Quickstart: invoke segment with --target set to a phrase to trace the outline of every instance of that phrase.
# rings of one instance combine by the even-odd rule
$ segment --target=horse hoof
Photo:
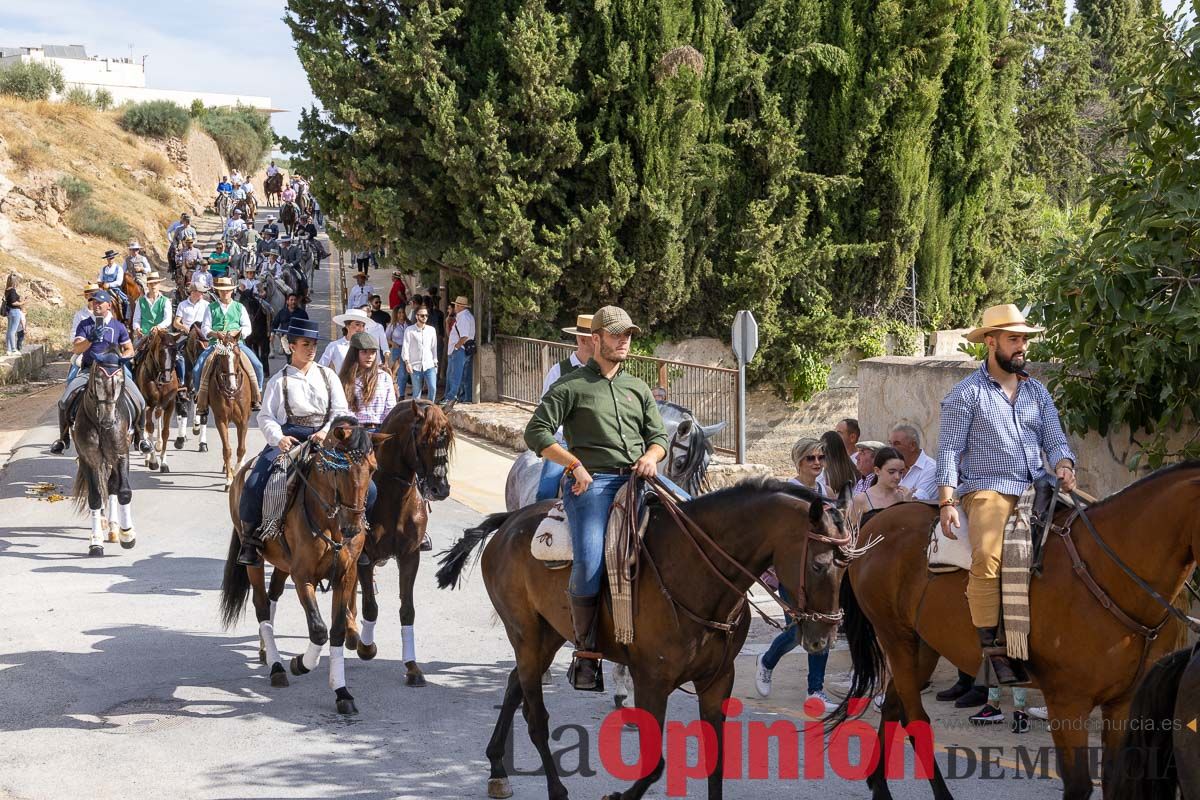
[[[301,676],[308,673],[310,670],[304,666],[300,656],[294,656],[290,662],[290,670],[293,675],[297,676]]]
[[[200,433],[201,429],[199,425],[193,425],[192,430],[192,435],[197,437]]]
[[[336,700],[336,705],[338,713],[345,715],[354,715],[359,713],[355,704],[353,698],[340,698]]]
[[[513,797],[513,793],[510,782],[508,778],[492,778],[488,780],[487,794],[489,798],[494,798],[500,800]]]
[[[106,543],[117,543],[119,540],[117,532],[114,530],[110,530],[106,536]]]
[[[378,648],[377,644],[365,645],[360,642],[356,650],[357,654],[360,660],[368,661],[374,659],[378,652]]]
[[[171,472],[169,468],[164,462],[159,469],[160,473],[166,474]]]
[[[185,442],[185,437],[180,436],[175,438],[174,443],[174,447],[178,450],[183,449]]]
[[[405,682],[406,686],[417,688],[425,687],[427,684],[424,675],[419,671],[411,671],[407,673]]]
[[[88,551],[88,557],[101,557],[105,554],[102,545],[96,544],[90,544]]]
[[[357,633],[351,633],[347,632],[343,646],[347,649],[352,649],[357,650],[360,641]]]
[[[136,534],[133,528],[128,529],[122,529],[119,534],[119,538],[120,544],[123,549],[133,549],[136,544]]]
[[[200,442],[198,452],[208,452],[209,448],[206,442]]]
[[[625,707],[625,702],[627,698],[627,695],[621,694],[616,694],[613,698],[615,709],[621,709]]]
[[[286,671],[282,665],[277,662],[272,666],[270,678],[272,687],[279,688],[289,687],[289,682]]]

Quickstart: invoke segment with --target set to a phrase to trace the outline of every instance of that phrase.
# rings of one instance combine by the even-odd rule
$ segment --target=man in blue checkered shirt
[[[937,466],[940,518],[943,533],[956,539],[951,529],[959,525],[957,492],[969,521],[968,532],[973,556],[966,593],[972,620],[979,633],[981,645],[1001,684],[1026,683],[1023,666],[1008,659],[1004,645],[997,641],[1000,612],[1000,567],[1005,525],[1023,491],[1046,474],[1044,462],[1052,464],[1063,491],[1075,490],[1075,460],[1048,389],[1024,372],[1029,339],[1044,329],[1030,326],[1015,305],[1000,305],[985,310],[981,326],[967,334],[968,341],[987,344],[988,356],[980,368],[953,388],[942,402]]]

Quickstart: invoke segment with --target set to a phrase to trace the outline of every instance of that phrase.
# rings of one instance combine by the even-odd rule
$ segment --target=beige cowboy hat
[[[1028,325],[1022,312],[1013,304],[1003,304],[990,307],[983,312],[981,325],[968,333],[965,338],[971,343],[982,343],[986,335],[993,332],[1006,332],[1030,334],[1042,333],[1044,328]]]
[[[576,326],[570,327],[565,327],[561,329],[564,333],[574,336],[590,336],[593,318],[593,314],[582,314],[577,316]]]
[[[359,309],[352,309],[342,314],[336,316],[332,319],[336,324],[345,327],[349,321],[356,321],[368,324],[372,322],[371,318],[364,312]]]
[[[157,271],[151,271],[146,275],[144,280],[146,284],[156,283],[160,283],[164,280]]]
[[[82,291],[82,294],[86,296],[91,294],[99,290],[99,286],[93,283],[92,283],[85,286]]]
[[[140,243],[136,240],[131,240],[127,246],[131,250],[138,250],[142,249]]]
[[[224,291],[233,291],[237,286],[227,277],[223,276],[216,279],[213,286],[214,290],[219,292]]]
[[[455,299],[452,303],[452,305],[470,308],[471,305],[469,300],[465,296],[459,295]]]

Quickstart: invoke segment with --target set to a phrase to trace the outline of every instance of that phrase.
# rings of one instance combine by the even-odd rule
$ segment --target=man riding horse
[[[123,264],[126,275],[132,275],[144,294],[147,290],[146,277],[152,270],[149,261],[141,252],[141,244],[136,240],[131,240],[128,245],[128,253]]]
[[[146,276],[147,294],[140,298],[135,305],[132,326],[132,333],[135,344],[135,373],[137,359],[142,353],[151,331],[157,327],[170,333],[175,319],[170,299],[158,291],[162,280],[158,272],[152,271]],[[186,383],[183,357],[180,347],[173,350],[176,371],[181,386],[180,393],[184,392]]]
[[[78,324],[72,346],[72,352],[82,356],[80,373],[68,383],[58,404],[60,436],[50,447],[52,453],[61,455],[70,444],[70,433],[79,396],[87,387],[91,366],[98,361],[109,363],[121,359],[130,359],[133,355],[133,346],[127,328],[112,316],[113,297],[108,291],[101,289],[93,293],[91,299],[93,315]],[[125,364],[124,399],[132,437],[139,450],[149,453],[150,445],[143,438],[145,402]]]
[[[988,357],[982,366],[952,389],[942,402],[937,475],[941,529],[949,538],[957,538],[953,531],[960,523],[956,493],[967,518],[972,560],[966,591],[972,621],[978,632],[980,644],[997,681],[1003,685],[1024,684],[1029,680],[1022,662],[1008,657],[1005,642],[999,636],[1001,603],[1000,570],[1005,528],[1021,494],[1032,485],[1047,488],[1039,493],[1049,499],[1052,482],[1043,465],[1043,453],[1053,466],[1060,488],[1067,493],[1076,489],[1075,461],[1052,398],[1044,385],[1024,372],[1029,337],[1044,329],[1030,326],[1015,305],[999,305],[985,310],[981,326],[967,334],[968,341],[987,344]]]
[[[600,655],[595,652],[605,535],[610,509],[619,490],[628,482],[631,473],[645,479],[657,476],[657,464],[665,457],[669,439],[648,384],[622,369],[629,355],[631,337],[641,331],[622,308],[607,305],[594,314],[589,327],[595,353],[586,363],[558,380],[543,397],[525,431],[525,442],[533,452],[564,467],[569,481],[563,502],[569,524],[574,555],[568,591],[576,646],[567,678],[577,690],[602,691]],[[567,448],[554,438],[561,425]]]
[[[119,254],[114,250],[108,248],[103,257],[105,262],[96,281],[100,288],[106,290],[112,295],[114,304],[113,312],[122,320],[129,320],[129,299],[123,288],[126,273],[123,264],[114,262]]]
[[[227,277],[221,277],[213,285],[219,299],[208,304],[202,325],[202,332],[210,344],[200,356],[194,369],[193,380],[197,386],[197,401],[200,418],[203,422],[207,419],[209,371],[206,367],[217,343],[231,344],[236,341],[240,353],[243,370],[255,377],[255,381],[252,385],[252,408],[257,409],[260,403],[263,374],[262,364],[246,344],[245,340],[252,332],[251,322],[245,308],[232,297],[236,285]]]

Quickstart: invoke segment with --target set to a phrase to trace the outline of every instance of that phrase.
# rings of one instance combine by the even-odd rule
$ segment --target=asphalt
[[[170,474],[149,473],[138,457],[131,472],[138,545],[128,552],[110,544],[103,559],[87,559],[88,521],[69,501],[55,501],[53,493],[68,493],[74,473],[74,457],[47,454],[55,433],[47,415],[25,433],[0,477],[0,578],[5,616],[0,638],[0,797],[27,798],[158,796],[196,798],[485,798],[488,770],[484,752],[513,655],[476,573],[457,591],[438,591],[433,584],[434,554],[424,553],[416,590],[416,648],[429,685],[421,689],[405,687],[393,567],[382,569],[378,659],[366,663],[347,653],[347,680],[361,713],[352,718],[338,715],[327,682],[327,654],[316,672],[275,690],[257,659],[257,627],[249,617],[227,632],[218,625],[217,592],[231,528],[216,436],[209,432],[210,452],[201,455],[191,437],[183,451],[169,450]],[[603,765],[597,735],[613,704],[607,696],[574,692],[564,684],[567,650],[557,659],[547,694],[555,750],[570,773],[565,784],[576,797],[595,797],[627,787]],[[938,720],[938,761],[947,766],[946,746],[996,746],[994,773],[1008,780],[986,779],[977,761],[969,775],[950,782],[956,798],[1058,797],[1062,786],[1054,778],[1018,779],[1011,768],[1017,742],[1035,750],[1050,744],[1044,726],[1023,737],[964,726],[964,715],[926,698]],[[485,512],[501,509],[506,453],[463,437],[451,468],[452,498],[434,505],[429,527],[438,550],[448,546]],[[752,685],[754,662],[773,632],[758,622],[737,664],[735,695],[746,704],[738,724],[788,722],[803,726],[804,657],[797,650],[776,669],[775,693],[768,701],[757,696]],[[765,759],[768,779],[727,780],[726,797],[868,797],[864,783],[837,777],[829,761],[806,751],[801,770],[824,762],[824,779],[782,779],[775,749]],[[299,603],[291,590],[279,602],[276,629],[284,656],[301,653],[307,642]],[[514,767],[532,772],[535,756],[519,715],[514,728]],[[697,718],[694,698],[676,691],[668,708],[671,719],[685,724]],[[541,797],[546,791],[543,777],[513,774],[516,797]],[[911,777],[891,783],[897,798],[929,798],[929,785]],[[847,680],[847,654],[839,649],[829,663],[830,689]],[[636,755],[636,734],[624,732],[620,742],[627,761]],[[673,787],[703,798],[704,783],[694,780]],[[318,299],[327,297],[328,270],[322,270]],[[253,431],[248,453],[261,449],[261,435]],[[669,789],[662,781],[648,795],[661,798]],[[682,749],[695,764],[695,741]],[[938,685],[952,681],[952,672],[942,669]],[[960,753],[955,764],[966,772],[966,756]],[[667,742],[684,742],[680,727]]]

